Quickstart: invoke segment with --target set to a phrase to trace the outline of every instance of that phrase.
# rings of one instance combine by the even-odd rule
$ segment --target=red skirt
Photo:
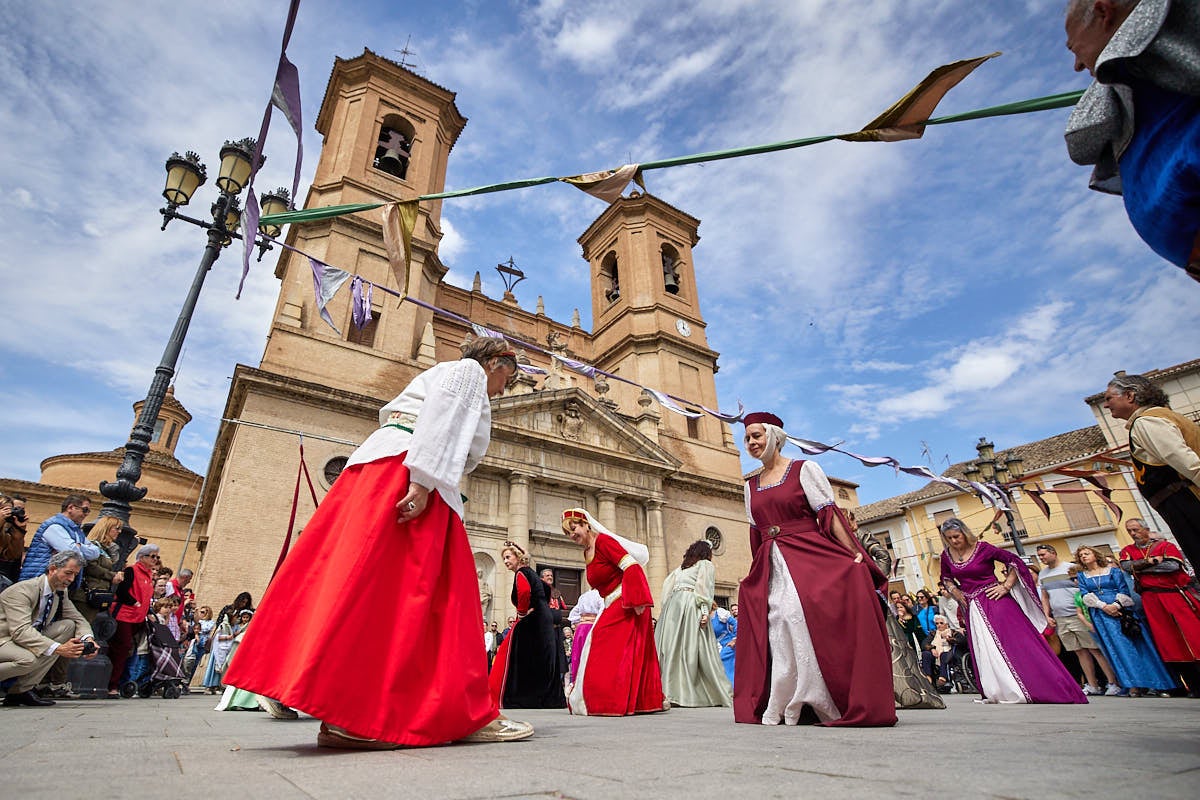
[[[402,455],[350,467],[341,474],[298,539],[266,593],[224,679],[227,684],[269,697],[357,735],[410,746],[438,745],[459,739],[494,721],[499,712],[488,691],[487,658],[480,640],[480,598],[473,555],[461,520],[434,491],[425,510],[414,522],[398,524],[395,503],[406,493],[410,478]]]
[[[650,608],[639,615],[631,608],[624,608],[619,599],[601,614],[588,635],[586,661],[582,666],[582,691],[588,716],[617,716],[664,711],[664,697]]]

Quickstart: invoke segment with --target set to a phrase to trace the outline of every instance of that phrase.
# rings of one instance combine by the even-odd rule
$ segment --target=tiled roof
[[[1083,458],[1109,449],[1107,443],[1099,426],[1090,426],[1030,443],[996,451],[997,460],[1017,456],[1023,459],[1022,470],[1028,474]],[[950,487],[933,481],[915,491],[867,504],[854,510],[857,522],[864,523],[899,515],[907,506],[953,491]],[[960,479],[964,478],[966,470],[974,460],[953,464],[942,475]]]
[[[1200,370],[1200,358],[1156,370],[1152,370],[1142,373],[1143,376],[1156,382],[1180,375]],[[1091,404],[1101,401],[1104,395],[1103,390],[1085,398],[1085,402]]]

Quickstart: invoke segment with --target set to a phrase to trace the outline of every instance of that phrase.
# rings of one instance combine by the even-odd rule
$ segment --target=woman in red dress
[[[490,438],[490,397],[501,395],[518,370],[515,357],[503,339],[482,337],[465,346],[462,360],[441,363],[416,377],[400,395],[380,411],[380,427],[353,454],[270,584],[251,627],[223,679],[233,686],[271,698],[323,720],[318,745],[354,749],[389,749],[464,741],[509,741],[532,736],[532,727],[502,718],[489,693],[486,654],[479,643],[480,598],[474,560],[463,524],[459,483],[482,459]]]
[[[746,501],[751,523],[751,570],[739,588],[740,611],[734,687],[735,721],[744,723],[797,724],[804,718],[830,726],[888,726],[896,724],[890,652],[878,590],[886,586],[886,578],[858,543],[835,501],[827,477],[814,462],[790,460],[779,455],[786,438],[780,418],[767,412],[745,416],[747,450],[765,466],[746,483]]]
[[[562,530],[576,543],[583,547],[588,581],[603,597],[604,607],[591,630],[584,647],[576,679],[568,699],[568,708],[574,715],[620,716],[664,710],[664,696],[650,610],[653,600],[643,568],[649,557],[645,546],[622,538],[604,528],[585,509],[575,508],[563,512]]]

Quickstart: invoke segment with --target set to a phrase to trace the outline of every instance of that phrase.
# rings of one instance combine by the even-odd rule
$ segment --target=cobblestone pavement
[[[1200,789],[1200,700],[1097,698],[1088,706],[983,706],[953,695],[946,711],[900,711],[900,725],[891,729],[784,728],[735,725],[728,709],[675,709],[668,713],[628,718],[579,718],[562,711],[512,711],[511,716],[534,723],[538,735],[519,743],[458,745],[388,752],[346,752],[316,748],[316,720],[278,721],[256,712],[213,712],[215,697],[195,694],[178,699],[61,701],[53,709],[0,708],[1,798],[229,798],[596,798],[821,798],[913,797],[918,798],[1194,798]]]

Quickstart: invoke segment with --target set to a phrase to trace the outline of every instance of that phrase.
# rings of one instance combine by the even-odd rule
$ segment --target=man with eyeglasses
[[[81,526],[91,510],[91,502],[85,495],[71,494],[64,499],[61,506],[61,512],[44,521],[38,528],[30,544],[20,575],[21,581],[45,575],[51,556],[58,552],[71,551],[78,553],[85,563],[96,559],[101,553],[99,545],[89,541]],[[82,573],[75,580],[71,590],[78,589],[82,582]]]

